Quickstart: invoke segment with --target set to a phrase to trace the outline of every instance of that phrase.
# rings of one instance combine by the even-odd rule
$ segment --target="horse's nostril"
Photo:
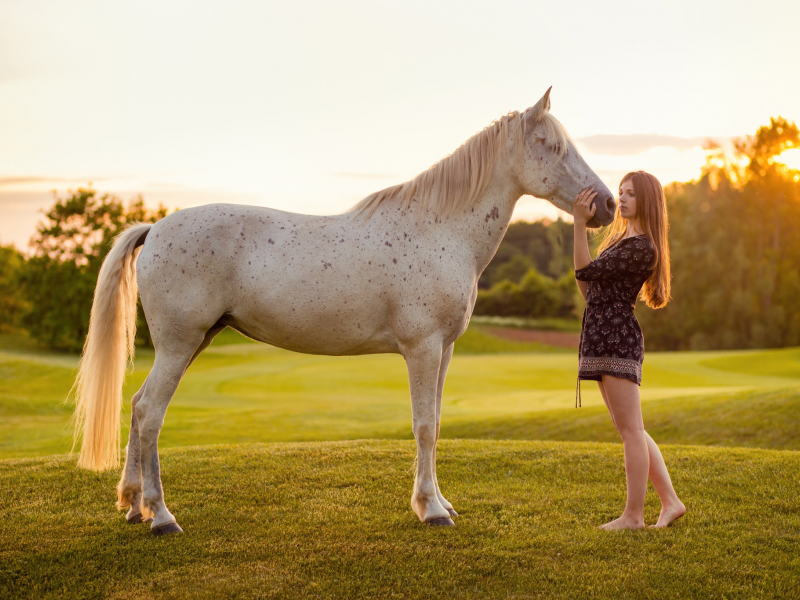
[[[609,197],[606,202],[606,205],[609,213],[613,214],[615,212],[616,206],[615,202],[613,198],[614,197]]]

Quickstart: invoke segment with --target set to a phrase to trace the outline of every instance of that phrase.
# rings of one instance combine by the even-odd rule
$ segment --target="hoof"
[[[450,508],[448,508],[447,511],[451,517],[457,517],[458,515],[458,514],[454,509]]]
[[[126,522],[129,524],[140,524],[144,522],[143,517],[141,513],[137,513],[130,515],[126,515]]]
[[[158,536],[176,533],[183,533],[182,528],[175,522],[164,524],[151,529],[152,533]]]
[[[425,522],[432,526],[442,526],[455,527],[455,523],[451,518],[447,517],[438,517]]]

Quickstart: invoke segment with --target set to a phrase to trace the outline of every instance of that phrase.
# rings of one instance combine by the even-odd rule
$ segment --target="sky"
[[[800,2],[788,1],[591,2],[384,0],[297,1],[156,2],[0,0],[0,241],[25,249],[42,211],[69,190],[92,183],[96,189],[129,198],[141,193],[147,204],[182,208],[213,202],[256,204],[302,213],[327,214],[342,212],[369,193],[409,179],[430,166],[498,117],[533,105],[551,85],[551,111],[571,134],[588,163],[614,192],[623,173],[644,168],[665,183],[697,179],[708,138],[728,145],[732,137],[753,133],[773,115],[800,121],[800,50],[792,26],[800,21]],[[518,202],[515,219],[567,216],[544,200],[525,197]]]

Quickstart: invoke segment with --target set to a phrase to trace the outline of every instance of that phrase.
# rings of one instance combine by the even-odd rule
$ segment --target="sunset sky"
[[[773,115],[800,121],[800,51],[795,30],[800,16],[800,2],[715,2],[704,0],[660,2],[416,1],[262,2],[155,2],[6,0],[0,3],[0,241],[25,249],[42,209],[53,203],[52,189],[62,193],[92,181],[97,189],[128,197],[141,192],[148,204],[185,207],[219,201],[264,205],[291,211],[321,214],[341,212],[372,191],[406,180],[434,163],[498,116],[533,105],[551,84],[552,111],[577,141],[586,160],[615,193],[622,173],[641,168],[652,172],[663,182],[696,178],[705,156],[700,146],[710,137],[721,142],[753,132]],[[525,197],[518,203],[517,218],[555,217],[560,212],[544,201]]]

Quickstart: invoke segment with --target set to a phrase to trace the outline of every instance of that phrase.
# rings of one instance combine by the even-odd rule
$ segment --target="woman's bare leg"
[[[653,483],[662,505],[661,513],[657,524],[650,527],[664,527],[681,516],[685,513],[685,507],[678,498],[675,492],[662,455],[656,444],[650,435],[644,430],[644,435],[647,443],[649,462],[648,476]],[[611,405],[609,401],[605,387],[602,382],[598,382],[599,389],[615,426],[619,432]]]
[[[676,494],[660,450],[650,435],[645,431],[650,460],[650,467],[649,476],[660,499],[662,506],[659,518],[656,524],[649,526],[658,528],[665,527],[683,515],[686,511],[685,507]]]
[[[627,500],[625,509],[622,516],[600,527],[607,530],[644,528],[643,511],[650,465],[648,446],[643,426],[638,385],[629,380],[603,375],[602,378],[608,404],[613,416],[614,423],[623,441],[627,487]]]
[[[601,393],[601,395],[607,408],[612,419],[612,423],[616,430],[616,423],[613,412],[608,401],[606,390],[601,380],[597,382]]]

